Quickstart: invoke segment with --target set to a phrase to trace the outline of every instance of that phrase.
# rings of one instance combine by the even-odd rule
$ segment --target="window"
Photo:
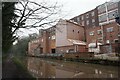
[[[71,22],[75,22],[75,20],[71,20]]]
[[[93,16],[94,16],[94,11],[90,14]]]
[[[79,24],[80,20],[80,19],[81,18],[77,17],[77,21]]]
[[[43,42],[43,39],[40,40]]]
[[[109,27],[111,28],[107,28],[107,32],[112,32],[113,31],[113,27]]]
[[[82,26],[84,26],[84,21],[82,21]]]
[[[79,31],[78,32],[79,34]]]
[[[77,17],[76,19],[75,17],[73,22],[77,22]]]
[[[102,34],[102,30],[98,30],[97,33],[98,34]]]
[[[84,16],[81,16],[81,20],[85,19],[84,18]]]
[[[55,39],[55,35],[53,35],[51,39],[53,39],[51,40]]]
[[[118,39],[114,39],[114,42],[117,43],[120,41]]]
[[[74,30],[73,31],[74,33]]]
[[[99,22],[106,21],[107,20],[107,16],[108,15],[104,14],[100,16],[99,17]]]
[[[49,38],[50,40],[50,37]]]
[[[109,3],[107,6],[108,10],[110,10],[116,8],[118,5],[118,3]]]
[[[98,40],[100,42],[104,41],[103,40],[102,37],[99,37]]]
[[[106,11],[106,9],[105,4],[107,3],[103,4],[99,6],[98,7],[98,14]]]
[[[74,52],[74,49],[69,49],[69,52]]]
[[[116,11],[113,11],[109,13],[108,14],[108,18],[110,19],[114,19],[116,17],[113,15],[117,15],[118,14],[118,10],[114,10]]]
[[[106,43],[110,43],[110,40],[106,40]]]
[[[92,23],[96,22],[95,21],[95,19],[92,19]]]
[[[95,27],[95,23],[92,23],[92,27]]]
[[[87,12],[86,17],[87,18],[89,18],[89,14]]]
[[[92,31],[88,33],[90,34],[88,35],[92,35],[93,36],[94,35],[94,31]]]
[[[86,24],[89,25],[89,20],[87,20]]]
[[[36,41],[39,42],[39,40]]]

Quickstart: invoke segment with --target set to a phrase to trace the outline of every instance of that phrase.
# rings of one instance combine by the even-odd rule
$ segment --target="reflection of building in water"
[[[113,78],[118,77],[117,73],[113,71],[117,71],[117,68],[115,69],[109,67],[109,68],[106,66],[107,67],[98,65],[96,66],[97,65],[86,64],[78,63],[80,64],[70,63],[64,63],[66,64],[62,64],[61,66],[59,65],[60,66],[56,66],[56,77],[61,77],[65,78],[63,77],[72,78]]]
[[[32,58],[28,59],[28,67],[27,67],[29,71],[34,77],[39,78],[54,78],[56,73],[55,74],[56,70],[55,72],[55,67],[50,64],[48,64],[33,58],[31,59]]]
[[[56,61],[52,61],[42,60],[38,58],[28,58],[28,69],[29,71],[34,77],[39,78],[117,78],[118,76],[118,68],[116,67],[105,66],[90,64],[79,63],[65,62],[59,61],[61,62]]]

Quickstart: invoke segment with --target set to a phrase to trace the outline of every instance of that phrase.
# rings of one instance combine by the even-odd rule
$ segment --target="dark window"
[[[114,40],[116,44],[117,43],[120,42],[118,40]]]
[[[51,52],[54,53],[55,53],[55,49],[51,49]]]
[[[74,30],[73,31],[74,33]]]
[[[74,49],[69,49],[69,52],[74,52]]]
[[[43,48],[40,48],[40,54],[44,53],[43,52]]]

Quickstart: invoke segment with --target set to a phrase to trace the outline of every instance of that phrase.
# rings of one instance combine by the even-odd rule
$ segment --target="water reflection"
[[[92,64],[87,64],[75,62],[57,61],[59,60],[45,60],[38,58],[30,58],[32,57],[28,58],[27,67],[29,71],[34,77],[39,78],[117,78],[118,76],[118,67],[109,66],[105,66]]]

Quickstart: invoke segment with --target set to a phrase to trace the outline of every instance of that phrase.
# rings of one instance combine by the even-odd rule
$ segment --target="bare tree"
[[[13,19],[12,23],[13,22],[14,23],[13,26],[14,29],[12,33],[14,34],[18,29],[23,28],[27,28],[27,29],[31,28],[44,27],[49,25],[53,25],[53,23],[57,22],[60,18],[59,14],[61,13],[61,9],[62,5],[58,5],[58,3],[57,2],[53,4],[52,3],[50,4],[47,2],[38,2],[27,0],[21,0],[16,4],[15,15],[16,13],[19,17],[17,19]]]

